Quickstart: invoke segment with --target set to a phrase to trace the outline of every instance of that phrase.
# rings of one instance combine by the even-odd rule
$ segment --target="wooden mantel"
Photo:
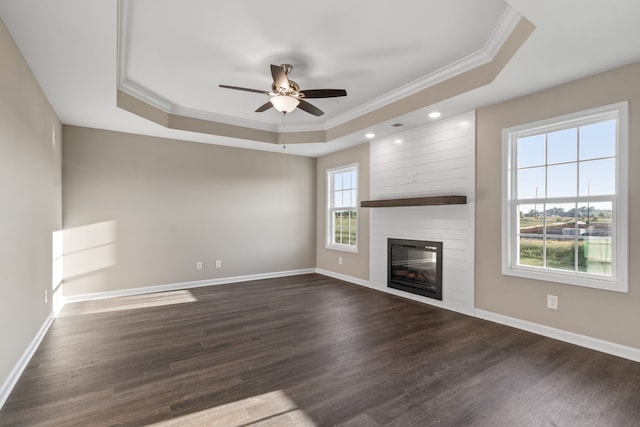
[[[467,196],[451,195],[446,195],[444,196],[418,197],[412,198],[402,198],[379,200],[370,200],[361,202],[361,207],[371,208],[394,207],[426,206],[446,205],[463,204],[467,203]]]

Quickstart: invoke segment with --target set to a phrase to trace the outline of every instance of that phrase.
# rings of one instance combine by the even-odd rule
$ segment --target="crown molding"
[[[494,58],[504,43],[513,32],[523,16],[514,8],[510,4],[508,6],[482,49],[490,58]]]
[[[125,0],[118,0],[117,9],[117,24],[117,89],[122,91],[166,113],[170,113],[173,105],[170,101],[134,82],[127,78],[126,67],[128,48],[127,42],[129,38],[129,17],[128,8]]]
[[[127,64],[130,16],[127,0],[118,0],[117,39],[117,89],[144,102],[165,113],[236,126],[281,133],[316,131],[326,131],[326,126],[315,124],[288,125],[280,124],[270,124],[252,120],[242,119],[235,117],[186,107],[174,104],[169,100],[160,96],[154,92],[131,80],[127,76],[126,62]]]
[[[340,125],[407,97],[463,73],[490,62],[513,31],[522,17],[512,6],[508,5],[506,9],[483,48],[471,54],[441,68],[427,75],[372,100],[356,108],[335,117],[326,122],[326,128],[329,129]]]
[[[124,79],[120,80],[118,89],[166,113],[170,113],[173,108],[173,104],[169,101],[161,97],[140,85],[129,80]]]
[[[118,0],[118,41],[117,46],[118,74],[117,83],[118,89],[166,113],[218,123],[280,133],[305,132],[325,132],[412,95],[485,64],[491,62],[522,19],[522,15],[509,4],[483,47],[475,52],[433,72],[335,117],[320,123],[285,124],[287,123],[271,124],[185,107],[177,105],[127,78],[127,60],[130,17],[129,8],[130,0]]]

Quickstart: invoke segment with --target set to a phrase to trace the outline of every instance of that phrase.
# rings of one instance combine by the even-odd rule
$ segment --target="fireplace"
[[[388,239],[387,283],[389,287],[436,299],[442,300],[442,242],[393,239]]]

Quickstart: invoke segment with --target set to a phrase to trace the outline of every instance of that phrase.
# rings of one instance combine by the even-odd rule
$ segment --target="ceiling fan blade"
[[[324,98],[339,97],[346,96],[347,94],[346,90],[342,89],[313,89],[309,90],[304,90],[299,92],[306,98]]]
[[[269,92],[261,90],[252,89],[248,88],[234,86],[224,85],[219,85],[219,87],[224,88],[238,90],[262,94],[269,95]]]
[[[302,99],[299,99],[300,103],[299,102],[298,108],[299,108],[315,116],[320,116],[324,114],[324,112],[318,108],[309,103]]]
[[[271,73],[273,78],[274,84],[276,89],[281,89],[284,91],[288,91],[290,88],[289,81],[286,73],[283,67],[271,64]]]
[[[255,112],[262,112],[266,111],[274,106],[272,104],[270,101],[262,105],[257,109],[256,108]]]

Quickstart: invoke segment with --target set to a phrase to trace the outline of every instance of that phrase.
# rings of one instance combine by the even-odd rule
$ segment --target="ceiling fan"
[[[284,64],[277,66],[272,64],[270,67],[273,80],[271,88],[271,92],[260,90],[234,86],[224,85],[219,85],[219,87],[224,88],[251,92],[263,94],[271,96],[270,100],[256,109],[255,112],[263,112],[268,110],[273,107],[278,111],[284,114],[291,112],[297,107],[306,112],[316,116],[322,116],[324,112],[308,102],[304,99],[340,97],[347,95],[346,90],[342,89],[320,89],[300,90],[299,85],[294,81],[288,79],[288,74],[292,71],[293,66],[289,64]]]

